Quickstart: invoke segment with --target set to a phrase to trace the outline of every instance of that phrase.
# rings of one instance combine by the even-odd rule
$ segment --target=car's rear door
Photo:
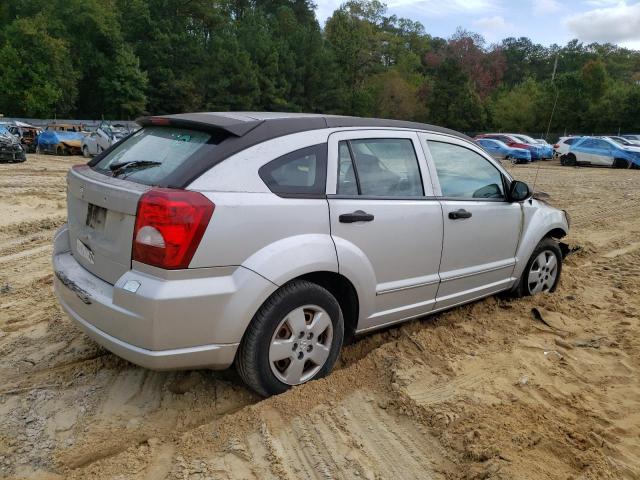
[[[431,169],[436,172],[434,188],[442,203],[444,228],[442,257],[439,271],[441,280],[436,299],[436,310],[469,301],[508,288],[515,280],[512,276],[516,262],[516,253],[522,226],[523,216],[521,204],[506,201],[506,188],[504,172],[478,148],[470,142],[450,136],[431,134],[420,134]]]
[[[335,133],[329,136],[327,188],[332,236],[336,246],[340,270],[355,281],[360,292],[360,318],[358,331],[421,315],[433,309],[439,281],[438,271],[442,245],[442,212],[440,204],[433,196],[433,191],[423,152],[416,133],[411,131],[381,129],[377,130],[355,130]]]

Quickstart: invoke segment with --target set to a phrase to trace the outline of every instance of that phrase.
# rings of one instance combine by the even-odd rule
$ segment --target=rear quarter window
[[[293,151],[262,166],[259,170],[259,175],[266,185],[272,192],[282,196],[321,196],[325,195],[326,177],[326,164],[327,148],[326,144],[320,144]]]
[[[108,175],[147,185],[160,185],[165,184],[167,179],[179,170],[188,168],[191,161],[196,157],[210,153],[224,137],[207,132],[174,127],[156,126],[150,126],[139,130],[107,152],[96,163],[90,163],[93,169]]]

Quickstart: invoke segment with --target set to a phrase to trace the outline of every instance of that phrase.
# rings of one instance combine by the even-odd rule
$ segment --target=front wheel
[[[343,316],[337,300],[325,289],[316,284],[307,281],[297,280],[285,285],[269,297],[253,318],[241,342],[236,359],[236,366],[240,376],[248,386],[262,396],[268,396],[284,392],[292,386],[301,384],[324,376],[331,371],[337,359],[343,342],[344,332]]]
[[[544,238],[538,245],[532,254],[523,272],[515,294],[519,297],[534,295],[539,293],[554,292],[559,282],[562,268],[562,253],[556,241],[550,238]]]
[[[569,166],[577,166],[577,159],[575,155],[573,154],[568,154],[565,156],[565,160],[564,165]]]
[[[87,145],[86,147],[86,145],[82,147],[82,151],[83,155],[85,158],[89,158],[90,156],[89,150]]]

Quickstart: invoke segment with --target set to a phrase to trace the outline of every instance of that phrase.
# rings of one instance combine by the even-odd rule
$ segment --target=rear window
[[[151,126],[138,131],[106,153],[97,163],[92,164],[92,168],[108,175],[148,185],[161,185],[169,177],[180,168],[186,168],[190,160],[197,156],[205,154],[218,143],[221,139],[206,132],[180,128]]]
[[[571,145],[576,142],[579,138],[575,137],[577,138],[571,138],[564,140],[564,143],[570,145]]]

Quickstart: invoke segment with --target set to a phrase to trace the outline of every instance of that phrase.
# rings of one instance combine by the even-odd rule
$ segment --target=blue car
[[[640,147],[624,146],[606,137],[582,137],[570,147],[569,152],[561,157],[561,164],[570,166],[581,165],[585,165],[604,166],[616,168],[640,168]]]
[[[553,158],[553,149],[551,145],[546,144],[542,144],[536,140],[529,136],[521,134],[511,134],[516,138],[526,144],[532,146],[531,151],[532,159],[536,160],[540,160],[549,159]]]
[[[503,142],[499,140],[484,138],[480,138],[475,141],[480,145],[493,157],[500,160],[504,159],[509,160],[513,163],[530,162],[532,161],[531,152],[526,149],[516,148],[510,147]]]

